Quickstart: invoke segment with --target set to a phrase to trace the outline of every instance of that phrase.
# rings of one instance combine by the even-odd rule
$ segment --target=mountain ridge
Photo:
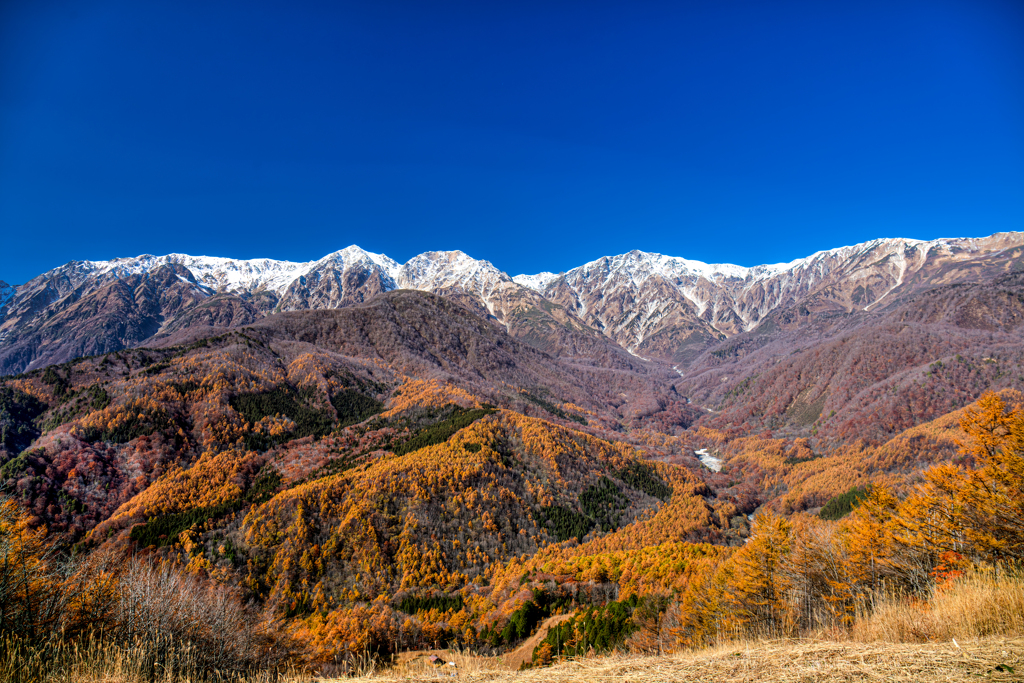
[[[402,263],[353,245],[308,262],[181,255],[147,255],[103,261],[72,261],[40,275],[21,286],[0,285],[0,372],[17,372],[87,354],[100,353],[138,345],[145,340],[192,324],[245,325],[276,312],[338,308],[364,302],[382,293],[406,288],[447,296],[541,348],[558,354],[585,355],[601,344],[598,334],[637,356],[679,365],[724,339],[755,328],[773,312],[799,303],[815,314],[827,311],[866,311],[886,306],[898,294],[937,285],[988,277],[1023,267],[1024,232],[977,238],[943,238],[929,241],[904,238],[884,238],[824,251],[786,263],[748,267],[704,262],[639,251],[604,257],[559,274],[511,275],[458,250],[424,252]]]
[[[337,260],[347,262],[350,255],[366,259],[385,270],[396,283],[401,279],[406,286],[397,288],[415,288],[417,278],[410,267],[438,255],[463,258],[474,266],[488,268],[510,280],[535,289],[542,289],[560,276],[576,271],[587,270],[607,260],[621,259],[630,255],[650,257],[664,263],[672,262],[679,263],[706,277],[717,275],[743,279],[753,276],[754,281],[810,263],[824,256],[844,256],[888,243],[912,246],[955,246],[959,243],[981,243],[1005,236],[1013,236],[1024,243],[1024,232],[1000,232],[984,237],[948,237],[925,240],[898,237],[873,239],[865,242],[823,250],[788,262],[747,266],[725,263],[707,263],[697,260],[634,249],[622,254],[601,257],[559,274],[547,271],[534,274],[522,274],[511,276],[495,267],[490,261],[472,258],[460,250],[422,252],[402,265],[383,254],[369,252],[354,244],[313,261],[301,262],[267,258],[244,259],[228,257],[172,253],[161,256],[143,254],[133,257],[118,257],[103,261],[73,260],[42,273],[23,285],[12,285],[0,280],[0,293],[6,288],[19,289],[47,276],[62,272],[73,266],[91,266],[90,272],[126,275],[145,271],[160,265],[173,263],[210,273],[219,285],[244,283],[240,277],[232,277],[233,271],[242,274],[249,272],[261,274],[275,265],[282,275],[293,272],[295,279],[306,274],[318,265]],[[256,278],[253,289],[268,283],[283,291],[293,280],[264,279]],[[224,273],[222,277],[216,278],[216,272]],[[222,271],[212,270],[219,265]]]

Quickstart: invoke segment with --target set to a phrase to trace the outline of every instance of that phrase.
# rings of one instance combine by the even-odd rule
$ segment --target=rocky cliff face
[[[458,251],[426,252],[403,264],[353,246],[308,263],[262,259],[246,260],[182,255],[144,256],[101,262],[73,261],[15,288],[0,282],[0,373],[12,373],[85,355],[136,346],[194,326],[227,327],[249,324],[273,312],[340,308],[365,302],[382,293],[398,289],[429,291],[450,298],[506,329],[510,334],[552,354],[611,360],[619,353],[616,344],[636,355],[680,365],[722,339],[755,328],[773,312],[793,308],[805,315],[873,310],[908,293],[946,284],[983,281],[1023,267],[1024,233],[1001,233],[987,238],[932,240],[884,239],[823,252],[786,264],[746,267],[709,263],[636,251],[591,262],[558,276],[551,273],[511,277],[491,264]]]

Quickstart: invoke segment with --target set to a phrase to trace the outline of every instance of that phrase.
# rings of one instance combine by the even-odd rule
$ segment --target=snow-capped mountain
[[[914,289],[974,280],[1021,268],[1024,233],[1001,233],[985,238],[933,240],[883,239],[821,252],[789,263],[748,267],[703,262],[637,251],[602,258],[557,275],[549,272],[511,277],[487,261],[475,259],[460,251],[425,252],[403,264],[353,245],[314,261],[301,263],[269,259],[244,260],[178,254],[70,262],[15,288],[0,282],[0,372],[14,372],[83,355],[120,349],[197,325],[223,327],[248,324],[273,312],[348,307],[395,289],[417,289],[452,298],[534,344],[553,353],[594,354],[600,334],[638,356],[677,363],[721,339],[757,326],[774,312],[796,306],[807,313],[871,311]]]
[[[395,277],[400,265],[385,256],[367,252],[354,245],[313,262],[296,265],[294,278],[282,277],[275,281],[279,285],[268,292],[278,296],[278,310],[293,310],[335,308],[361,302],[385,291],[390,291],[397,288]],[[285,269],[292,265],[283,263],[278,267],[280,272],[292,272]]]
[[[1020,265],[1024,233],[1003,233],[984,238],[943,239],[928,241],[905,239],[883,239],[821,252],[785,264],[761,265],[748,268],[727,264],[711,264],[637,251],[593,261],[548,281],[540,291],[548,298],[638,355],[679,361],[717,337],[721,338],[754,328],[773,311],[798,304],[809,313],[844,312],[876,309],[897,296],[917,288],[984,278]]]
[[[474,259],[460,251],[426,252],[403,264],[353,245],[314,261],[303,263],[269,259],[244,260],[179,254],[71,262],[40,275],[24,285],[0,290],[6,304],[0,308],[0,372],[10,372],[136,345],[151,337],[167,335],[195,326],[223,327],[248,324],[276,311],[337,308],[364,302],[380,293],[402,288],[427,291],[456,299],[479,314],[504,324],[511,333],[530,337],[533,344],[551,350],[564,343],[565,330],[583,330],[592,336],[592,330],[547,303],[539,293],[524,287],[486,261]]]

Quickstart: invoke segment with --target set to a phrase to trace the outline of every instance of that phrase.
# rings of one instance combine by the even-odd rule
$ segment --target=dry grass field
[[[441,652],[460,666],[431,666],[425,658],[405,663],[391,670],[354,679],[337,679],[337,683],[354,680],[367,682],[459,680],[500,683],[511,682],[575,683],[612,681],[653,683],[700,682],[729,683],[885,681],[909,682],[998,681],[1024,680],[1024,639],[988,638],[959,643],[949,642],[914,644],[868,643],[804,640],[770,641],[728,645],[712,649],[662,656],[616,656],[588,658],[525,671],[508,671],[498,660]]]
[[[991,638],[960,642],[939,642],[910,644],[841,642],[821,640],[786,640],[729,644],[711,649],[660,656],[617,655],[586,658],[524,671],[509,670],[509,663],[498,658],[476,657],[456,652],[436,651],[448,661],[456,661],[457,667],[430,665],[426,658],[430,652],[386,670],[353,677],[326,679],[297,675],[217,678],[225,683],[377,683],[404,681],[478,681],[482,683],[577,683],[619,681],[626,683],[775,683],[801,683],[867,681],[917,682],[1004,681],[1024,681],[1024,638]],[[81,660],[58,675],[33,680],[87,683],[191,683],[200,680],[187,670],[144,672],[131,659],[94,652],[81,652]]]

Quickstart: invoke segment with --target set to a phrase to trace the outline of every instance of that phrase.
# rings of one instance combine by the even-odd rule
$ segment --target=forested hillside
[[[0,482],[4,565],[40,572],[24,598],[4,600],[0,629],[35,643],[47,631],[83,639],[92,620],[126,635],[126,586],[144,586],[153,620],[182,599],[215,601],[237,622],[182,636],[208,645],[216,631],[233,643],[217,666],[248,670],[287,662],[328,672],[411,649],[451,645],[493,654],[516,647],[550,615],[570,614],[538,644],[533,663],[617,647],[643,651],[703,645],[727,635],[795,635],[815,629],[848,629],[892,590],[925,598],[936,585],[997,564],[1008,567],[1024,558],[1021,482],[1024,445],[1017,274],[989,284],[934,291],[854,322],[840,319],[787,322],[725,341],[685,374],[602,346],[590,356],[553,357],[454,302],[423,292],[397,291],[339,310],[290,312],[208,336],[193,328],[162,344],[83,358],[0,380]],[[18,596],[18,574],[3,569],[0,596]],[[68,603],[75,590],[92,598]],[[31,607],[44,598],[53,610]]]

